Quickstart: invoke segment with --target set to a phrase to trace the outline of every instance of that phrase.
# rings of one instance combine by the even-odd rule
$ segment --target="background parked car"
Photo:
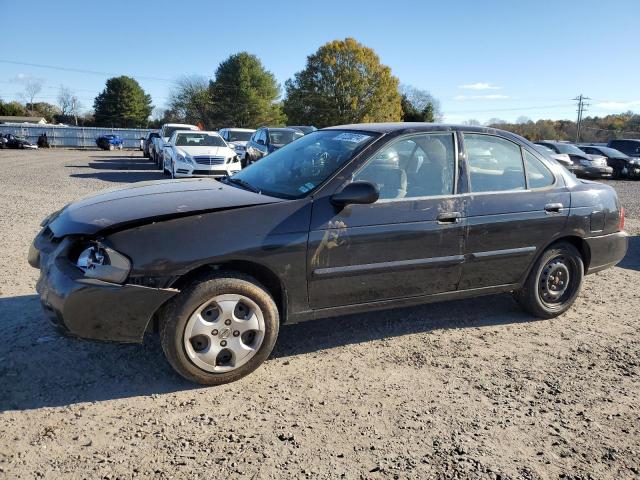
[[[0,149],[5,148],[8,141],[4,136],[4,135],[0,133]]]
[[[32,143],[25,138],[13,135],[9,133],[4,135],[4,139],[3,144],[4,144],[4,148],[21,149],[29,148],[34,149],[38,148],[38,146]]]
[[[292,128],[280,128],[262,127],[255,132],[247,144],[245,157],[242,166],[248,165],[262,158],[285,145],[305,135],[299,130]]]
[[[109,135],[105,135],[99,136],[96,140],[96,145],[100,148],[104,150],[108,150],[121,149],[123,148],[123,139],[117,135],[111,134],[107,134]]]
[[[305,135],[312,132],[317,130],[317,128],[313,126],[287,126],[287,128],[293,128],[302,131]]]
[[[636,178],[640,178],[640,158],[633,158],[615,149],[607,147],[591,145],[581,145],[579,148],[589,154],[604,156],[607,160],[608,165],[613,168],[613,177],[618,178],[623,177]]]
[[[164,159],[163,154],[163,149],[166,142],[168,142],[174,131],[195,131],[200,129],[197,126],[188,124],[169,123],[162,125],[158,137],[153,139],[152,159],[156,164],[158,168],[163,168],[163,163]]]
[[[568,154],[561,154],[557,153],[553,150],[543,145],[536,144],[536,149],[541,153],[551,158],[559,163],[571,172],[574,173],[576,169],[575,165],[571,160]]]
[[[232,175],[241,169],[240,160],[234,149],[231,148],[217,132],[205,131],[178,131],[174,132],[164,147],[163,154],[163,171],[169,174],[172,178],[198,176],[210,176],[216,178]]]
[[[157,138],[160,136],[158,132],[149,132],[145,137],[143,141],[143,156],[147,158],[150,158],[150,148],[152,144],[153,138]]]
[[[607,147],[615,149],[631,157],[640,157],[640,139],[616,139],[608,142]]]
[[[569,143],[545,140],[535,143],[544,146],[552,150],[556,153],[568,155],[573,163],[575,168],[574,172],[577,176],[593,178],[606,178],[611,177],[613,173],[613,169],[608,166],[606,158],[602,156],[596,156],[587,154],[574,145]]]
[[[222,137],[229,145],[229,146],[235,150],[241,160],[245,158],[246,146],[248,142],[255,130],[254,129],[234,128],[224,128],[218,131]]]

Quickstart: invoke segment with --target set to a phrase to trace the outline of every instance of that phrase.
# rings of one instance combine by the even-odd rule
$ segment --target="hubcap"
[[[263,315],[259,306],[249,298],[242,295],[230,294],[216,296],[198,307],[188,320],[184,334],[184,346],[188,356],[195,365],[204,370],[211,372],[220,373],[233,370],[247,363],[258,351],[264,338],[265,330],[265,324]]]
[[[569,288],[571,277],[570,270],[563,257],[556,257],[548,262],[544,267],[541,274],[539,288],[541,297],[544,302],[549,304],[560,303],[563,301],[563,297]]]

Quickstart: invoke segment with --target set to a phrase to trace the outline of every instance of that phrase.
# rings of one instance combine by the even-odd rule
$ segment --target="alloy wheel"
[[[214,297],[196,309],[187,322],[184,333],[184,347],[188,357],[198,367],[206,371],[220,373],[234,370],[247,363],[257,352],[262,344],[265,334],[265,323],[262,311],[256,303],[244,295],[232,294],[223,294]]]

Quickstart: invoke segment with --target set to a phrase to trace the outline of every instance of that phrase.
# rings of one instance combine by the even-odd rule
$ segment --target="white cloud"
[[[19,73],[13,77],[11,77],[9,81],[11,82],[18,83],[23,83],[33,78],[33,76],[29,74],[21,73]]]
[[[483,82],[476,82],[476,83],[460,85],[457,87],[461,89],[480,90],[497,90],[501,88],[501,87],[493,85],[489,83]]]
[[[459,95],[454,97],[454,100],[460,101],[471,100],[501,100],[511,98],[507,95],[493,94],[489,94],[487,95]]]
[[[640,100],[636,100],[632,101],[624,102],[612,101],[608,101],[595,104],[595,107],[611,110],[621,110],[628,109],[635,106],[640,106]]]

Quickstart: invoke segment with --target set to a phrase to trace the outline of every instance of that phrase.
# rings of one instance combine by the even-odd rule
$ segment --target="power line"
[[[90,70],[58,66],[17,61],[0,59],[0,63],[2,63],[40,68],[57,70],[70,72],[81,73],[104,76],[116,76],[123,75],[120,73],[103,72]],[[136,79],[173,83],[174,80],[163,78],[149,76],[133,75]]]
[[[582,93],[581,95],[571,100],[578,101],[577,114],[578,114],[577,119],[577,123],[576,142],[580,142],[581,121],[582,123],[583,114],[586,110],[585,107],[590,105],[589,103],[585,103],[585,100],[590,100],[590,97],[585,97]]]

